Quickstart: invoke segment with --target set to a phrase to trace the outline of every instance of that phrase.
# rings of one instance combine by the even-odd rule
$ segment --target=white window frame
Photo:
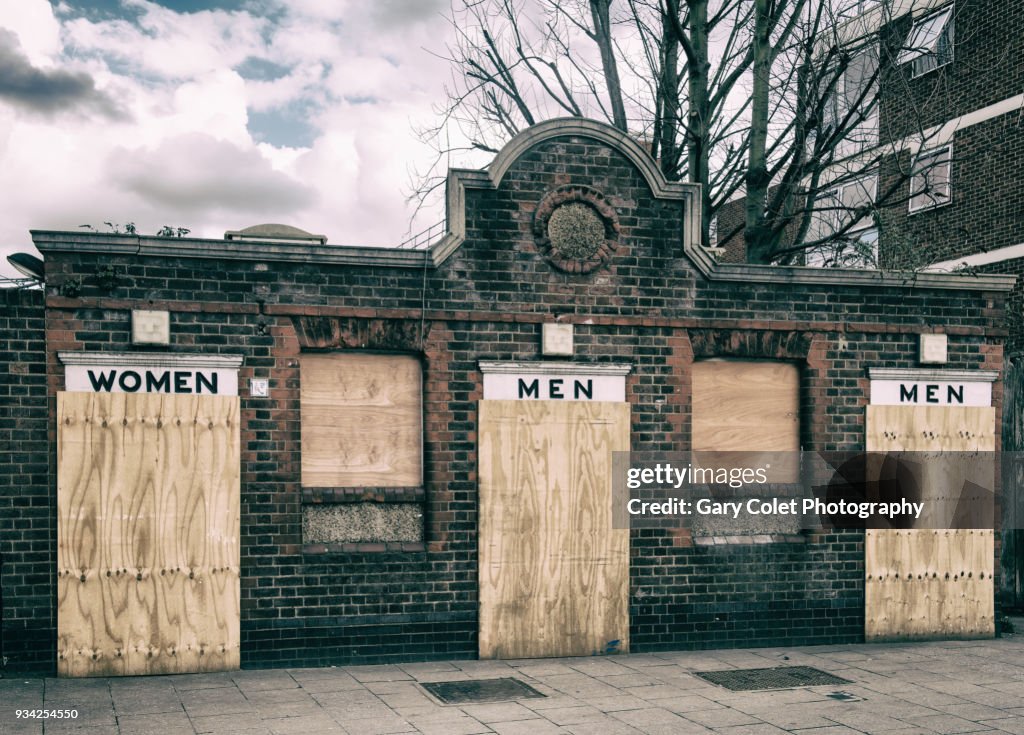
[[[873,226],[847,234],[847,239],[855,236],[859,244],[847,243],[842,249],[832,248],[823,244],[804,251],[804,263],[805,267],[821,268],[876,269],[878,261],[878,242],[880,233],[877,227]],[[853,247],[859,247],[860,253],[851,253],[841,262],[836,261],[839,253]],[[870,247],[870,255],[865,259],[858,258]]]
[[[908,213],[912,214],[939,208],[952,204],[953,198],[952,176],[953,144],[951,142],[944,145],[920,151],[913,157],[909,187]],[[914,194],[914,182],[921,176],[925,176],[938,166],[932,164],[923,172],[917,172],[918,164],[923,158],[931,158],[944,152],[947,157],[946,194],[944,200],[937,201],[933,192],[926,195],[924,191]],[[915,199],[924,196],[932,200],[925,204],[915,205]]]
[[[834,203],[833,210],[830,214],[838,219],[844,212],[844,193],[847,188],[857,186],[866,192],[870,192],[870,201],[874,202],[877,198],[879,180],[878,171],[864,174],[821,190],[816,194],[814,205],[827,198]],[[872,217],[866,215],[861,217],[847,229],[847,233],[854,233],[872,228],[875,224]]]
[[[851,90],[846,89],[851,80],[849,74],[856,62],[870,55],[874,57],[874,61],[877,69],[880,64],[879,47],[877,42],[865,46],[854,53],[847,67],[842,74],[837,77],[831,89],[824,90],[823,95],[827,95],[826,103],[823,107],[823,120],[832,123],[832,127],[838,124],[838,120],[844,119],[853,107],[850,103],[851,92],[857,96],[860,90],[855,88]],[[869,105],[874,104],[874,109],[858,124],[862,124],[873,119],[877,124],[877,116],[878,79],[876,70],[876,77],[873,83],[873,94],[869,94],[864,97],[864,101]],[[836,62],[832,62],[826,70],[822,82],[831,79],[836,72]]]
[[[954,4],[950,4],[917,19],[914,23],[897,58],[897,64],[911,64],[911,77],[916,78],[949,64],[954,60],[955,42]],[[927,44],[920,38],[926,25],[936,21],[941,16],[946,16],[946,20],[942,24],[938,33]],[[939,45],[948,33],[948,48],[940,58]]]
[[[821,124],[823,129],[834,129],[853,109],[858,109],[857,114],[864,116],[846,130],[843,138],[838,142],[837,153],[841,159],[878,145],[879,139],[879,79],[876,73],[881,63],[879,45],[876,41],[865,45],[855,52],[846,70],[835,81],[832,88],[821,93],[827,96],[823,103]],[[869,56],[875,63],[875,78],[870,88],[864,91],[857,85],[852,85],[851,72]],[[825,72],[822,83],[831,79],[836,67],[834,61]],[[867,92],[859,105],[851,105],[851,97],[859,97],[862,91]]]
[[[847,188],[855,186],[868,193],[870,201],[874,203],[878,196],[879,173],[875,171],[857,177],[823,190],[815,198],[815,205],[820,201],[828,200],[834,210],[828,214],[837,220],[835,229],[840,229],[843,225],[837,221],[847,212],[853,210],[844,210],[844,193]],[[877,249],[878,229],[873,215],[865,214],[849,227],[843,237],[847,241],[855,240],[872,242],[872,260],[877,264]],[[850,246],[848,242],[836,248],[826,244],[821,244],[809,249],[804,252],[805,265],[809,267],[836,267],[835,255],[843,249]],[[858,268],[871,268],[877,266],[865,263],[844,263],[841,267]]]

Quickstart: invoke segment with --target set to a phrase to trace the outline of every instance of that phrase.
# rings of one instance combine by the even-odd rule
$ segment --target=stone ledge
[[[794,544],[806,544],[808,540],[806,536],[798,534],[770,534],[766,535],[736,535],[714,536],[695,536],[692,543],[696,546],[706,546],[704,547],[735,545],[761,545],[781,543]]]
[[[421,487],[369,488],[354,487],[332,488],[313,488],[303,487],[301,493],[302,504],[332,504],[369,502],[382,503],[408,503],[423,502],[425,498],[425,490]]]
[[[346,542],[342,543],[314,544],[303,544],[301,553],[311,555],[318,555],[348,553],[375,553],[398,552],[426,552],[426,546],[425,542]]]

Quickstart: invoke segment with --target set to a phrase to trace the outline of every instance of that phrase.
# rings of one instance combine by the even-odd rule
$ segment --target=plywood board
[[[866,584],[865,591],[865,636],[869,641],[959,637],[989,637],[994,635],[994,532],[990,529],[956,530],[875,530],[866,532],[865,547]],[[900,451],[934,453],[934,457],[923,463],[919,481],[932,512],[952,517],[952,501],[944,506],[944,500],[956,497],[965,479],[959,458],[948,459],[941,453],[990,452],[995,448],[995,413],[992,407],[867,406],[866,447],[869,452]],[[992,487],[990,477],[978,480]]]
[[[792,363],[708,360],[694,363],[692,367],[692,450],[751,452],[755,451],[794,452],[799,450],[799,371]]]
[[[300,369],[301,455],[302,485],[308,487],[399,487],[419,486],[422,482],[422,417],[421,364],[416,358],[406,355],[351,353],[303,354]]]
[[[629,405],[624,403],[487,400],[479,403],[479,518],[480,658],[513,658],[590,655],[628,651],[629,531],[612,529],[611,468],[612,451],[629,451]]]
[[[58,393],[58,619],[58,673],[62,676],[138,675],[238,669],[239,663],[239,402],[237,397],[148,394]]]
[[[868,530],[865,538],[866,584],[865,635],[868,640],[893,640],[958,637],[989,637],[994,635],[994,534],[992,530]]]
[[[950,452],[995,451],[995,409],[991,407],[908,406],[871,405],[867,407],[866,435],[866,447],[869,452],[903,451],[912,452]]]

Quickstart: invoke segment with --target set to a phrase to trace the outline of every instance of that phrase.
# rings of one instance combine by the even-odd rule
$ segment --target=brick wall
[[[917,268],[930,263],[1019,244],[1024,223],[1024,187],[1019,171],[1024,134],[1017,108],[981,123],[960,126],[953,136],[952,203],[937,208],[908,213],[909,182],[904,182],[893,200],[899,204],[880,210],[880,249],[883,267]],[[1019,4],[1006,0],[956,0],[954,14],[954,60],[950,64],[912,79],[904,69],[885,72],[881,89],[881,143],[898,140],[1020,94],[1024,84],[1024,19]],[[882,163],[879,192],[883,192],[908,171],[912,160],[907,153]],[[888,44],[903,43],[912,21],[905,16],[888,28]],[[925,147],[931,148],[945,142],[932,136]],[[1009,269],[984,269],[988,272],[1014,272]],[[1019,331],[1020,325],[1014,322],[1012,329]]]
[[[957,0],[954,4],[954,60],[949,64],[912,79],[908,66],[883,71],[881,93],[881,129],[883,143],[889,135],[899,137],[919,131],[1019,94],[1024,87],[1024,19],[1018,3],[1011,0]],[[883,42],[891,51],[889,58],[894,59],[901,45],[906,42],[913,19],[905,14],[883,31]]]
[[[476,656],[477,402],[483,397],[477,360],[539,360],[540,324],[557,318],[576,324],[576,360],[633,363],[626,390],[632,409],[632,444],[640,452],[688,448],[691,394],[688,364],[711,356],[793,360],[801,366],[802,438],[808,450],[863,448],[868,366],[913,367],[917,332],[937,330],[950,334],[951,368],[998,368],[1002,294],[826,284],[802,284],[708,281],[682,253],[681,203],[655,198],[637,168],[615,149],[587,138],[557,138],[535,145],[512,164],[497,188],[466,191],[466,242],[440,267],[335,266],[321,263],[101,254],[47,247],[47,371],[50,392],[63,388],[58,350],[130,350],[128,326],[131,308],[170,309],[173,352],[242,353],[242,665],[298,665]],[[856,532],[804,536],[782,543],[714,547],[680,530],[633,531],[631,545],[632,649],[858,641],[863,628],[863,536]],[[424,363],[425,547],[420,550],[369,549],[324,553],[302,546],[298,364],[304,350],[397,350],[419,355]],[[547,190],[570,183],[602,190],[618,214],[622,241],[608,265],[586,276],[558,271],[537,253],[531,230],[533,210]],[[252,398],[247,393],[248,378],[270,378],[270,398]],[[122,275],[116,287],[103,286],[97,271],[109,263]],[[81,281],[80,295],[61,297],[61,283]]]
[[[983,252],[1024,242],[1024,186],[1019,173],[1021,154],[1024,149],[1024,128],[1016,114],[1002,116],[957,132],[952,140],[951,187],[952,200],[949,204],[910,213],[907,202],[910,189],[909,181],[903,181],[897,199],[902,205],[879,210],[883,266],[892,267],[901,263],[913,267]],[[910,165],[910,156],[905,154],[898,159],[887,161],[881,170],[880,191],[886,190],[905,177],[900,173]]]
[[[5,666],[22,670],[48,669],[53,667],[54,628],[53,591],[54,515],[49,481],[43,292],[1,289],[0,297],[0,351],[5,357],[0,363],[0,481],[0,596],[2,600],[2,623],[0,627],[0,652]]]

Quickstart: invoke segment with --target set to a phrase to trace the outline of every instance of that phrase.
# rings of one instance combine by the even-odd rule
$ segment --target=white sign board
[[[238,370],[242,357],[192,355],[119,353],[106,356],[102,353],[60,353],[59,357],[65,365],[65,390],[76,392],[153,393],[238,396]]]
[[[480,363],[483,373],[483,399],[488,400],[549,400],[625,402],[625,375],[629,370],[629,366],[589,366],[570,363]]]
[[[968,371],[922,371],[872,370],[870,384],[870,401],[871,405],[946,406],[991,406],[993,376],[989,373],[980,371],[975,375]]]

